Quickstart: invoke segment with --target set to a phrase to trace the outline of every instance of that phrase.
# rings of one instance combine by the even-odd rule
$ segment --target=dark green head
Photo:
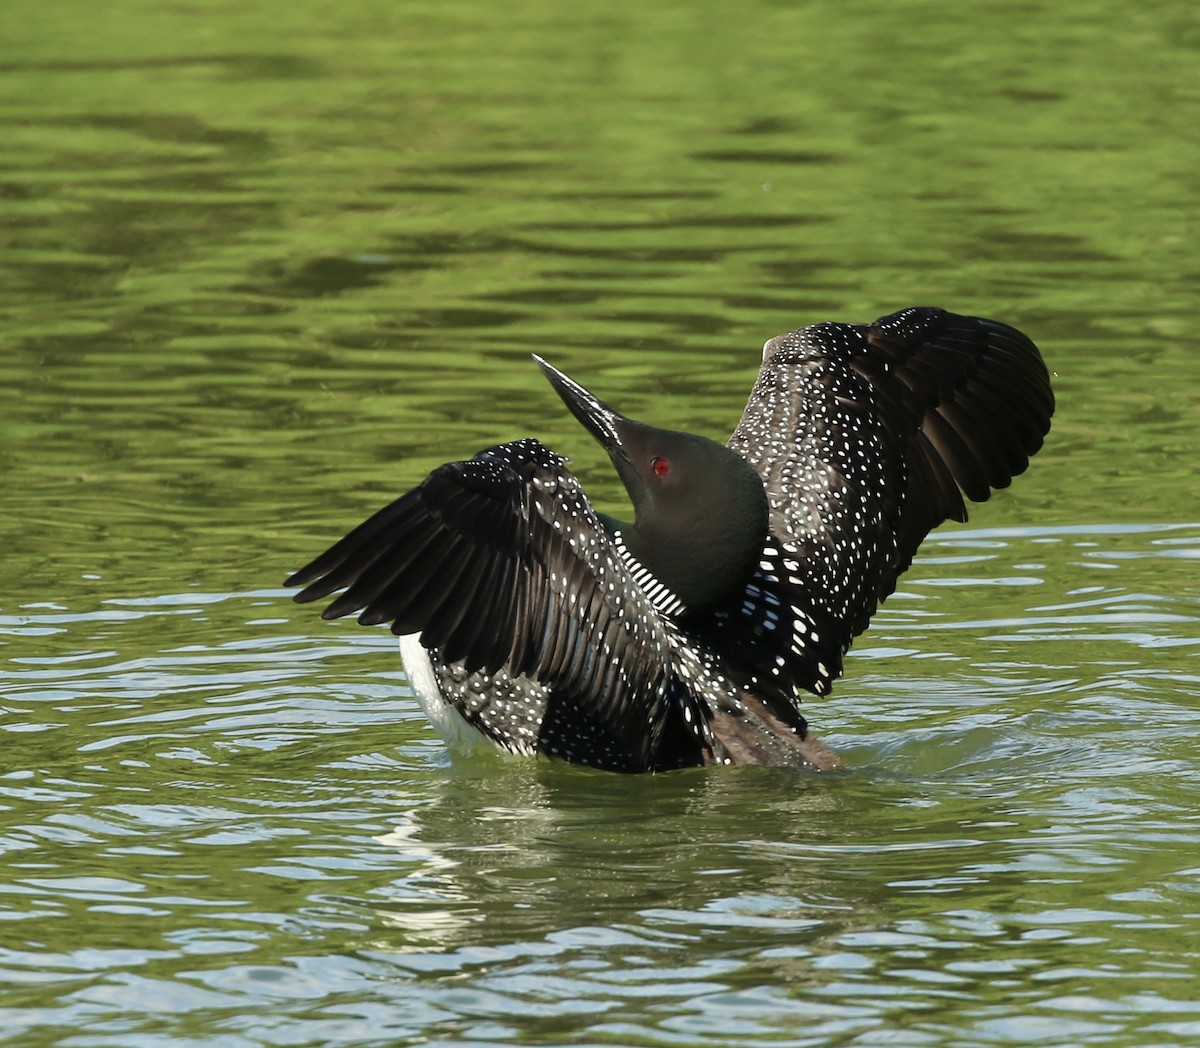
[[[626,545],[633,555],[694,612],[708,608],[738,592],[759,561],[767,531],[768,503],[761,478],[743,458],[722,444],[694,434],[661,429],[628,418],[615,411],[536,355],[535,359],[572,413],[608,452],[632,501],[635,523],[621,530]]]

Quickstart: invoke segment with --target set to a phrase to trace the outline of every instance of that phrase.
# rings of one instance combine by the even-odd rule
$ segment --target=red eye
[[[670,464],[667,459],[660,457],[654,457],[651,462],[651,467],[656,476],[663,477],[670,471]]]

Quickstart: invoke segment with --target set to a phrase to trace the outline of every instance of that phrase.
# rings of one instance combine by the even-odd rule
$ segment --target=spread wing
[[[724,611],[726,629],[745,632],[746,672],[778,683],[784,693],[798,687],[824,694],[840,673],[842,657],[852,638],[865,629],[879,602],[891,593],[927,533],[946,519],[967,520],[963,497],[982,502],[1024,470],[1048,431],[1055,404],[1047,369],[1034,343],[1004,323],[927,308],[910,308],[865,325],[821,323],[771,339],[764,347],[763,364],[744,413],[728,443],[762,475],[770,503],[770,530],[760,567],[748,585],[741,607]],[[752,628],[766,610],[771,612],[768,629]]]
[[[680,744],[671,734],[686,721],[688,734],[711,746],[707,713],[675,674],[669,629],[620,556],[561,457],[531,438],[490,448],[468,461],[436,468],[422,484],[374,515],[285,583],[306,586],[294,599],[304,603],[346,590],[323,611],[325,619],[356,613],[363,624],[389,623],[397,635],[420,633],[423,646],[437,650],[444,663],[462,663],[466,671],[527,677],[579,703],[590,720],[601,722],[625,750],[632,769],[656,766],[663,748]]]

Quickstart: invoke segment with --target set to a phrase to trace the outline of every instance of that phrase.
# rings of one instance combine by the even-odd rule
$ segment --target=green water
[[[1191,3],[850,3],[408,2],[8,2],[0,8],[0,729],[0,1031],[12,1046],[340,1045],[1169,1046],[1200,1041],[1200,671],[1199,411],[1200,27]],[[1032,334],[1053,370],[1060,408],[1047,446],[1012,490],[934,537],[854,651],[833,697],[805,704],[810,722],[853,766],[835,778],[753,768],[632,778],[502,760],[452,766],[409,694],[387,631],[324,623],[278,588],[283,576],[436,464],[526,434],[569,454],[600,505],[619,509],[619,482],[528,360],[538,351],[629,414],[724,439],[739,415],[764,338],[818,319],[865,320],[915,302],[1000,318]]]

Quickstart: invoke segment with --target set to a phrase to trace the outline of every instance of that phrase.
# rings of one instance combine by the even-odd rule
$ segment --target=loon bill
[[[829,693],[852,639],[864,630],[929,531],[947,519],[967,520],[963,496],[980,502],[1024,471],[1048,432],[1055,399],[1037,346],[1011,326],[932,308],[910,308],[867,324],[821,323],[770,339],[741,420],[726,445],[626,418],[539,357],[536,361],[567,407],[608,453],[631,499],[634,520],[626,523],[596,512],[563,457],[531,437],[501,444],[436,469],[420,485],[379,511],[286,581],[304,603],[344,590],[323,612],[325,619],[357,613],[360,624],[391,623],[414,691],[440,733],[453,748],[480,744],[617,771],[640,772],[713,764],[762,764],[838,768],[841,760],[811,735],[798,708],[798,692]]]

